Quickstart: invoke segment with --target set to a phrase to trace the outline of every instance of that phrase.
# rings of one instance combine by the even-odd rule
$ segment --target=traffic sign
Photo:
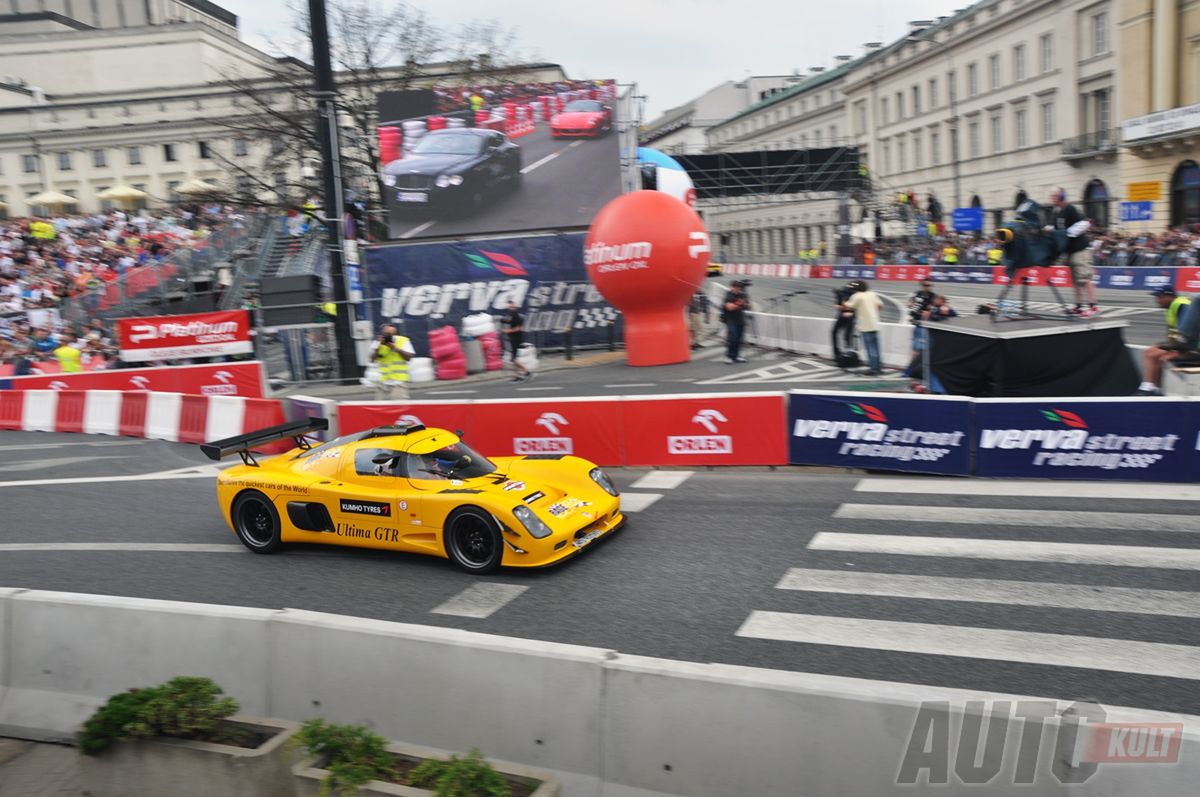
[[[966,207],[968,208],[956,208],[953,212],[953,224],[954,230],[958,232],[979,231],[983,230],[984,212],[983,208]]]
[[[1120,221],[1125,222],[1150,221],[1153,217],[1153,203],[1150,201],[1138,201],[1136,202],[1124,202],[1120,203]]]

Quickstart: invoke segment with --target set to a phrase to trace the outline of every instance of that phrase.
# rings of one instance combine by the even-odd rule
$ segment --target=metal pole
[[[349,303],[343,263],[344,239],[344,203],[337,122],[336,91],[331,63],[325,0],[308,0],[317,108],[317,133],[321,146],[325,219],[328,241],[331,279],[338,310],[335,320],[335,332],[339,365],[338,374],[343,383],[353,383],[360,375],[352,332],[352,307]]]

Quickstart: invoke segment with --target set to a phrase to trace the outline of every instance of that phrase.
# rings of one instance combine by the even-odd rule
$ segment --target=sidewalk
[[[75,748],[62,745],[36,743],[0,737],[0,797],[79,797],[88,793],[79,778],[77,763],[80,752]]]

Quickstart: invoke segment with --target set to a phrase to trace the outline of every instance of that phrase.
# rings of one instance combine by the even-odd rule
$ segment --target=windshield
[[[413,149],[413,154],[428,155],[476,155],[480,153],[483,145],[483,137],[472,134],[450,134],[446,135],[426,135]]]
[[[567,103],[564,108],[564,112],[600,112],[604,109],[602,103],[598,101],[584,100],[578,100]]]
[[[469,479],[489,475],[497,470],[490,461],[463,443],[459,442],[426,454],[408,453],[406,465],[409,478],[430,480]]]

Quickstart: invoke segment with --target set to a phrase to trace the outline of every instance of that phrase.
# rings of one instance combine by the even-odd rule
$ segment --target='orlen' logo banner
[[[1147,481],[1195,481],[1200,474],[1200,427],[1193,403],[1160,399],[1121,399],[1094,401],[1045,401],[985,399],[975,402],[975,475],[991,477],[1142,480]]]
[[[118,320],[118,331],[120,346],[120,359],[127,362],[142,362],[156,360],[185,359],[251,353],[253,349],[250,337],[250,318],[246,310],[234,310],[173,316],[123,318]]]
[[[569,455],[574,453],[573,439],[564,433],[571,422],[559,412],[542,412],[534,422],[544,434],[543,436],[534,436],[514,437],[512,442],[514,455],[548,454]]]
[[[791,464],[808,464],[955,475],[967,475],[969,463],[971,400],[966,398],[896,397],[873,394],[835,394],[819,392],[794,392],[789,395],[789,460]]]

